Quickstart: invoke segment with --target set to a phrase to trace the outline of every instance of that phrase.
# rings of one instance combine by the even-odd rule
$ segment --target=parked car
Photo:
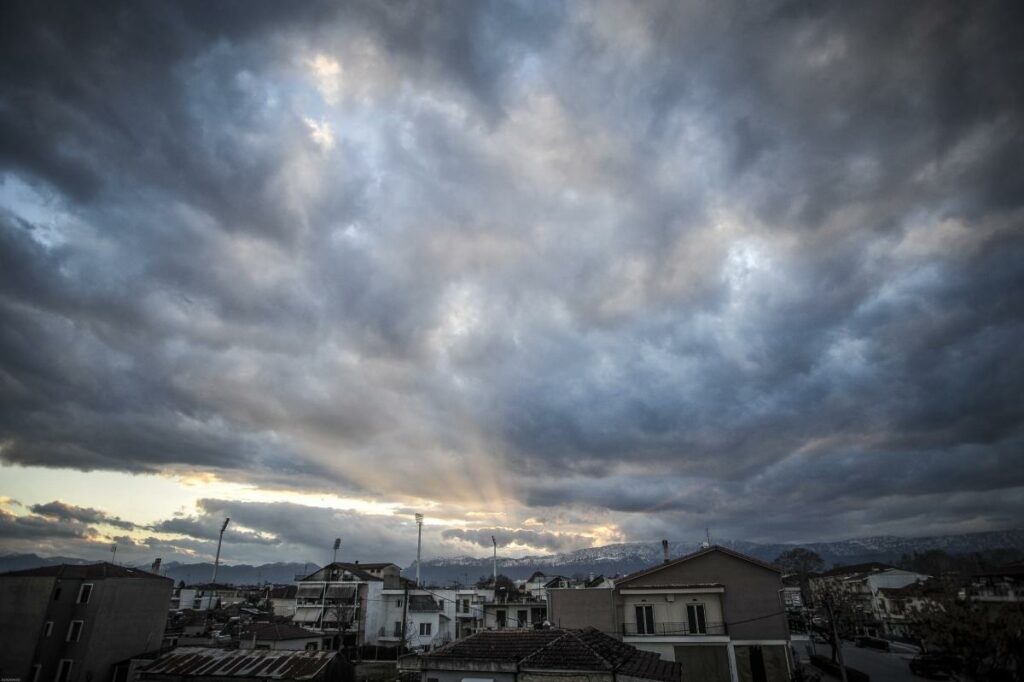
[[[908,663],[912,674],[934,679],[948,679],[959,669],[959,662],[956,657],[936,652],[918,654]]]
[[[866,647],[886,651],[890,651],[890,643],[886,640],[881,638],[864,635],[855,637],[855,646],[862,648]]]

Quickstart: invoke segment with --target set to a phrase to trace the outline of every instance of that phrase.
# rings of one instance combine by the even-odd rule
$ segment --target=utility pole
[[[409,596],[408,591],[408,580],[403,578],[403,612],[401,630],[401,642],[399,650],[399,655],[404,654],[405,652],[407,640],[407,625],[408,603]]]
[[[842,641],[839,636],[838,630],[835,619],[831,596],[826,596],[825,600],[825,604],[829,619],[833,637],[835,643],[842,682],[847,682],[847,675],[842,648]]]
[[[422,528],[424,517],[422,513],[416,513],[415,518],[418,528],[417,554],[416,563],[416,580],[417,588],[422,587],[420,566],[421,564],[421,550]]]
[[[229,517],[225,519],[220,531],[213,572],[211,583],[216,583],[217,576],[219,565],[219,560],[222,542],[224,533],[230,521]]]
[[[114,564],[116,559],[117,544],[115,542],[112,546],[112,558],[111,563]]]
[[[492,535],[493,555],[493,587],[496,593],[497,591],[497,585],[496,581],[497,577],[496,540],[495,536]]]

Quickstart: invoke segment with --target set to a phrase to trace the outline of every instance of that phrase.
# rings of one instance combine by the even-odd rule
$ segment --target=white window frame
[[[432,623],[428,622],[420,622],[419,625],[419,633],[421,637],[426,636],[431,636],[432,632]]]
[[[80,641],[81,635],[84,628],[84,620],[72,620],[69,624],[69,626],[66,638],[66,642],[76,642]],[[72,633],[75,627],[75,624],[78,624],[77,636],[72,640]]]
[[[66,680],[70,680],[73,667],[73,659],[61,659],[58,664],[56,674],[54,678],[55,682],[63,682]],[[62,677],[62,673],[64,670],[64,664],[67,663],[66,674]]]
[[[91,583],[83,583],[80,588],[76,601],[77,604],[88,604],[90,600],[95,585]],[[83,600],[83,593],[85,593],[85,597]],[[88,588],[88,592],[86,592],[86,588]]]
[[[706,605],[702,602],[691,602],[686,604],[687,618],[687,630],[689,635],[707,635],[707,612]],[[693,622],[697,629],[691,631],[690,626],[690,609],[693,608],[694,612]],[[703,620],[703,629],[700,628],[701,620]],[[702,615],[703,618],[698,617],[698,613]],[[700,609],[699,613],[698,608]]]
[[[642,635],[654,635],[656,630],[656,622],[653,604],[640,603],[635,605],[634,613],[638,618],[636,624],[637,630],[637,634]],[[649,612],[651,618],[646,617]],[[642,620],[639,618],[643,612]]]

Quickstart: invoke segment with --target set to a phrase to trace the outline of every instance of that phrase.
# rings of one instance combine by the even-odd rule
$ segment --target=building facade
[[[783,607],[781,574],[775,567],[725,548],[712,546],[615,581],[613,589],[582,589],[550,590],[551,621],[561,627],[577,628],[591,626],[613,634],[638,649],[659,653],[662,659],[681,663],[684,678],[723,682],[784,682],[789,679],[791,666],[787,617]]]
[[[0,670],[5,678],[15,678],[27,682],[102,682],[110,678],[114,664],[127,658],[161,648],[174,581],[144,571],[106,563],[85,565],[58,565],[0,574]]]

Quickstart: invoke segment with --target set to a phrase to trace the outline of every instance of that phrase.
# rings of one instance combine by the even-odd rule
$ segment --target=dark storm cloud
[[[915,532],[941,495],[956,496],[956,513],[930,517],[935,530],[1005,526],[1022,507],[1024,244],[1021,8],[1007,3],[904,5],[888,3],[710,4],[477,3],[244,4],[4,5],[0,63],[0,197],[0,458],[15,464],[148,472],[197,469],[267,485],[411,500],[440,498],[487,507],[498,498],[542,508],[571,508],[640,539],[714,523],[730,534],[781,540],[808,536],[806,509],[813,508],[822,533]],[[347,527],[355,550],[373,552],[374,516],[330,512],[308,525],[301,507],[216,502],[190,517],[165,521],[166,531],[206,538],[217,514],[249,516],[233,543],[290,542],[317,548]],[[548,528],[530,535],[530,546],[552,548],[578,536]],[[450,537],[475,542],[491,533],[471,528]],[[401,524],[387,548],[408,551]]]
[[[53,501],[48,503],[32,505],[29,509],[36,514],[65,521],[76,521],[87,524],[103,524],[129,530],[136,528],[136,524],[108,514],[97,509],[68,504],[60,501]]]

